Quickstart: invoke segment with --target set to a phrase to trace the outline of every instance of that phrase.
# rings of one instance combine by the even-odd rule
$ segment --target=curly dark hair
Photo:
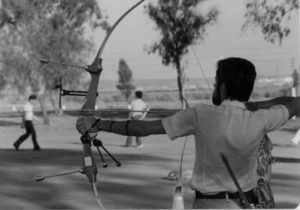
[[[138,89],[135,93],[135,96],[140,99],[143,97],[143,92],[139,90]]]
[[[253,90],[254,84],[256,78],[256,74],[255,67],[251,62],[247,60],[242,58],[231,57],[225,59],[219,60],[217,64],[217,69],[216,76],[219,84],[224,83],[227,91],[227,95],[230,100],[248,101]]]
[[[37,98],[37,96],[35,95],[30,95],[28,98],[28,100],[36,100]]]

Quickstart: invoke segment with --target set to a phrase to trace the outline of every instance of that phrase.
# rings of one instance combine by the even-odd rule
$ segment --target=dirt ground
[[[0,118],[0,178],[1,182],[0,193],[0,209],[98,209],[86,176],[78,174],[48,179],[43,182],[36,182],[35,177],[42,175],[50,175],[58,173],[79,170],[82,163],[82,148],[79,137],[74,127],[76,119],[75,117],[66,116],[62,118],[51,117],[51,126],[45,126],[41,124],[35,125],[42,150],[37,152],[32,150],[32,143],[30,139],[20,146],[21,151],[17,152],[13,149],[12,144],[23,132],[19,125],[20,118]],[[100,133],[99,137],[110,152],[122,163],[122,167],[116,167],[114,163],[105,155],[109,168],[103,168],[99,155],[97,155],[98,171],[98,187],[104,207],[108,209],[169,209],[172,205],[172,196],[176,183],[165,178],[169,172],[179,168],[180,156],[183,144],[183,139],[172,142],[164,135],[153,136],[143,138],[144,148],[124,148],[125,138],[114,134]],[[300,201],[300,146],[292,146],[290,141],[295,133],[295,128],[299,128],[300,122],[296,120],[288,125],[284,130],[272,132],[270,136],[274,144],[273,153],[277,160],[273,165],[272,188],[274,192],[277,208],[295,209]],[[187,174],[192,168],[194,156],[193,139],[189,139],[186,150],[183,167]],[[193,194],[186,181],[184,190],[185,202],[185,208],[191,208]]]

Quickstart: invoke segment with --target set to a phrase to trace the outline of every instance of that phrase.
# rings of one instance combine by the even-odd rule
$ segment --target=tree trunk
[[[56,116],[60,117],[63,116],[63,115],[64,114],[61,106],[61,102],[60,100],[57,104],[56,96],[57,98],[56,92],[57,92],[56,90],[54,94],[54,91],[50,91],[50,101],[53,108]],[[58,99],[61,100],[61,98]]]
[[[183,69],[182,71],[180,63],[179,58],[177,62],[176,61],[177,77],[177,81],[179,93],[180,100],[182,109],[186,109],[187,105],[184,97],[185,96],[183,86],[184,86],[183,77]]]
[[[43,116],[43,120],[45,125],[49,125],[50,123],[46,107],[45,98],[45,94],[40,94],[42,95],[39,95],[38,99],[41,109]]]

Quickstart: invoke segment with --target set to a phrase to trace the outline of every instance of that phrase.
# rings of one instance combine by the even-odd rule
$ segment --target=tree
[[[121,58],[119,61],[119,68],[118,72],[119,78],[118,84],[116,86],[120,91],[122,95],[124,95],[126,100],[128,101],[129,97],[131,96],[132,92],[135,88],[136,87],[132,84],[133,82],[133,77],[132,72],[124,59]]]
[[[44,99],[48,94],[52,99],[58,97],[54,93],[55,81],[60,77],[64,77],[64,82],[71,88],[80,84],[81,72],[73,69],[55,65],[40,66],[39,58],[50,58],[60,62],[78,64],[86,63],[84,58],[87,58],[92,48],[92,45],[85,35],[85,27],[95,28],[100,26],[105,29],[107,28],[107,22],[103,19],[102,14],[96,0],[88,0],[84,1],[76,0],[71,1],[67,0],[54,0],[50,1],[28,0],[2,0],[2,7],[0,10],[0,26],[2,29],[0,35],[2,71],[5,75],[8,84],[11,84],[11,88],[17,88],[20,93],[24,93],[30,87],[29,91],[40,94],[40,99]]]
[[[162,38],[147,49],[148,53],[158,53],[162,58],[162,63],[167,66],[171,64],[176,68],[177,74],[177,83],[181,101],[182,107],[185,107],[183,87],[184,79],[183,81],[184,68],[181,64],[181,61],[184,55],[188,53],[188,47],[193,44],[194,44],[199,40],[203,40],[206,33],[207,26],[215,23],[218,15],[216,8],[212,8],[205,14],[201,14],[195,8],[205,1],[201,0],[186,0],[182,1],[178,0],[159,0],[156,6],[150,3],[147,7],[147,12],[150,18],[153,20],[156,25],[155,29],[160,32]]]
[[[278,42],[281,46],[283,38],[288,36],[292,30],[288,27],[288,23],[294,13],[295,15],[299,8],[299,0],[268,0],[270,1],[264,0],[252,0],[247,2],[246,7],[246,11],[245,16],[246,20],[242,28],[244,30],[254,29],[259,28],[263,34],[265,40],[274,44]]]

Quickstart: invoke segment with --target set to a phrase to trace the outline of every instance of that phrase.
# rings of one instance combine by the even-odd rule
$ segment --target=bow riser
[[[86,101],[82,107],[80,114],[87,116],[87,115],[92,116],[94,115],[98,86],[99,81],[102,70],[102,59],[101,57],[105,46],[109,38],[113,31],[123,18],[145,0],[141,0],[133,6],[122,15],[114,24],[110,30],[106,35],[94,60],[92,64],[86,68],[86,71],[90,73],[91,77],[90,85],[89,86],[86,97]],[[84,173],[88,178],[94,191],[95,197],[97,202],[100,209],[104,209],[96,185],[97,169],[91,148],[91,143],[95,138],[88,135],[83,143],[84,157],[83,169]]]
[[[83,174],[85,174],[90,182],[96,182],[97,180],[97,176],[96,178],[97,172],[97,168],[95,167],[96,165],[95,161],[94,156],[91,155],[92,152],[90,144],[83,144],[83,152],[84,150],[83,159],[83,166],[84,164],[83,170]]]
[[[86,97],[86,101],[82,107],[81,110],[83,112],[90,112],[90,115],[93,115],[94,113],[96,103],[96,99],[98,94],[97,90],[101,72],[102,72],[102,59],[100,59],[96,58],[93,63],[89,66],[88,67],[86,71],[90,73],[91,77],[90,85],[89,86]]]

